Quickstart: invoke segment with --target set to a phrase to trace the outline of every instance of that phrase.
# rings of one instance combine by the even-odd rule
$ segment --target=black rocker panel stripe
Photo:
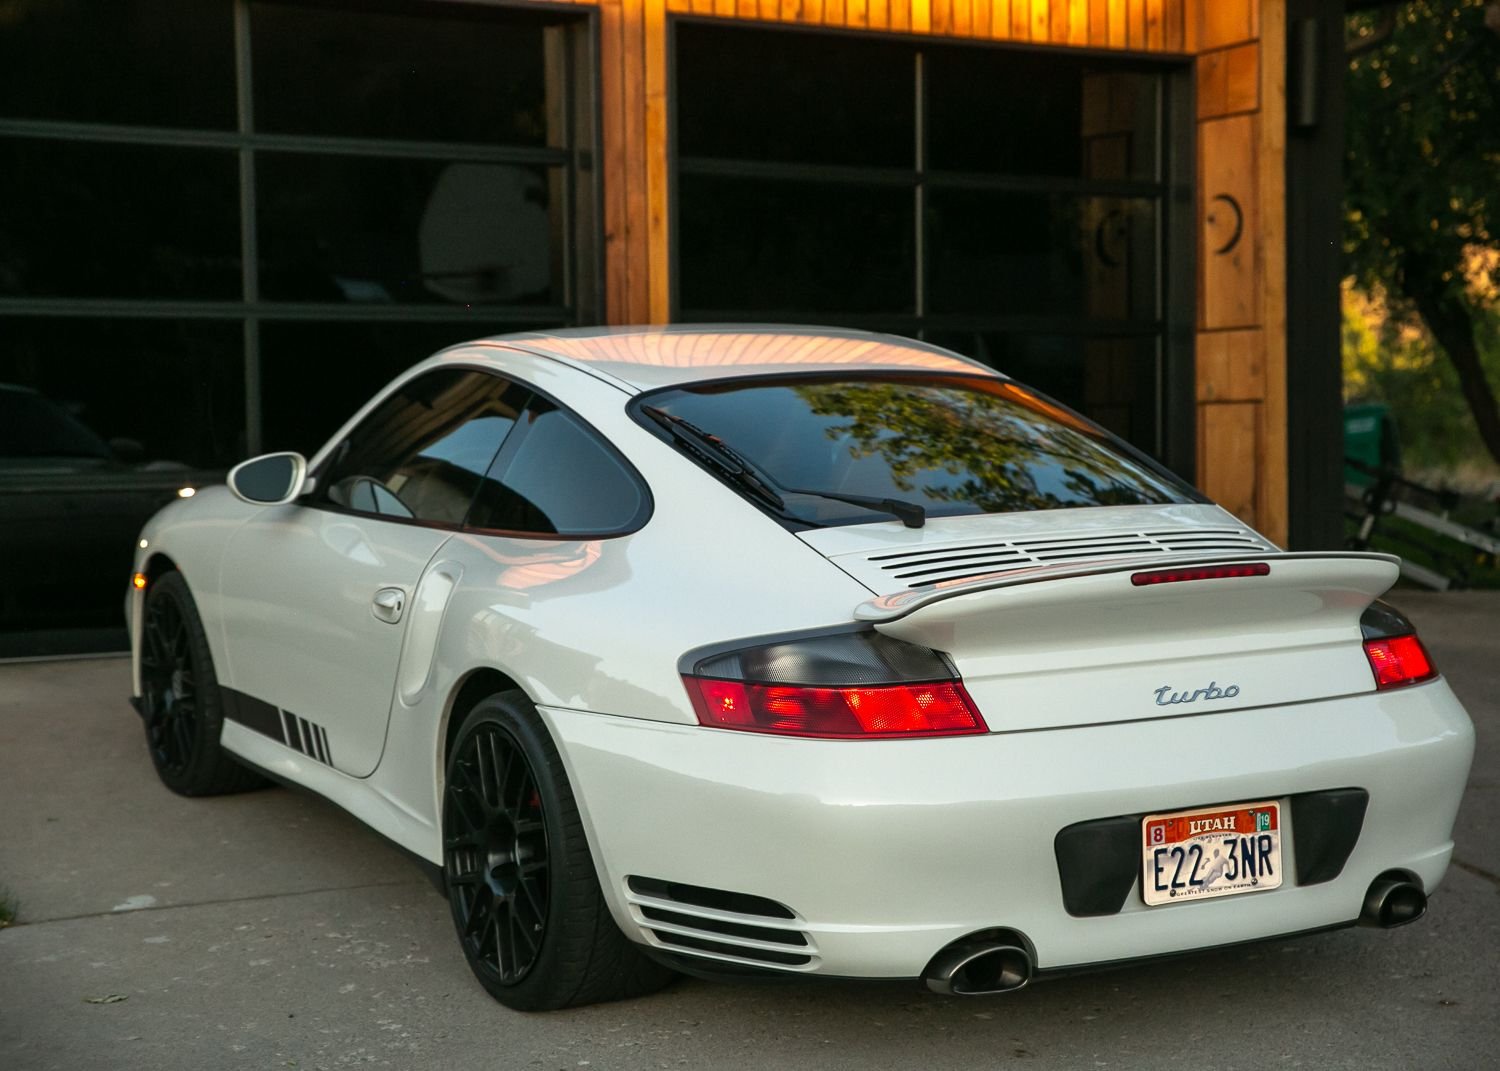
[[[221,694],[226,718],[264,735],[321,763],[332,766],[331,752],[326,731],[321,726],[245,693],[221,685]]]

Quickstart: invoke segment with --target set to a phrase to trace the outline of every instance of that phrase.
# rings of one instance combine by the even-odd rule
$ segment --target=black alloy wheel
[[[179,600],[159,596],[148,599],[144,615],[141,661],[142,711],[152,758],[164,776],[181,777],[192,759],[197,735],[198,699],[193,661],[188,638],[188,627]]]
[[[516,740],[498,725],[487,722],[465,738],[452,760],[446,793],[447,807],[445,871],[461,940],[474,968],[504,987],[516,984],[534,967],[545,936],[548,914],[550,873],[547,837],[541,799],[529,761]]]
[[[447,757],[442,814],[445,886],[461,947],[475,977],[497,1001],[519,1011],[549,1010],[635,996],[662,988],[675,974],[647,957],[621,933],[605,901],[573,791],[547,726],[523,692],[509,691],[482,700],[465,717]]]
[[[220,694],[204,630],[186,581],[179,572],[168,572],[154,579],[146,593],[140,640],[140,712],[144,721],[149,753],[162,782],[176,793],[191,796],[221,794],[257,788],[266,783],[259,775],[235,762],[219,745],[222,717]]]

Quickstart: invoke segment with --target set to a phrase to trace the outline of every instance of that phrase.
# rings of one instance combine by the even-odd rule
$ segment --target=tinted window
[[[495,462],[468,520],[472,527],[539,534],[603,535],[631,530],[642,523],[648,502],[636,476],[580,419],[538,397],[523,417],[520,427]]]
[[[946,516],[1076,507],[1199,501],[1193,492],[1094,425],[1015,384],[967,377],[805,378],[704,386],[652,394],[648,403],[717,436],[761,470],[786,500],[788,517],[818,524],[864,523],[880,518],[865,509],[799,492],[824,492],[901,500],[921,505],[929,515]]]
[[[321,477],[325,501],[342,508],[389,517],[457,525],[462,522],[481,480],[515,421],[526,391],[498,377],[475,371],[445,369],[425,374],[409,382],[379,405],[335,450]]]

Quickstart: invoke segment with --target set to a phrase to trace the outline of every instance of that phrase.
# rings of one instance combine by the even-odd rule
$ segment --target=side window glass
[[[488,473],[477,496],[467,524],[475,528],[548,535],[600,536],[630,532],[644,522],[649,500],[638,476],[579,418],[539,396],[535,397]]]
[[[530,392],[498,376],[471,370],[441,368],[410,381],[379,405],[340,445],[321,475],[323,500],[340,508],[384,517],[460,525],[486,472],[512,428]]]

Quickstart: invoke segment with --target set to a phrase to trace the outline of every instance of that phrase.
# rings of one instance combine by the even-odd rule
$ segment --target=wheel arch
[[[519,682],[494,666],[479,666],[470,670],[461,677],[453,687],[444,717],[441,752],[436,756],[438,763],[438,783],[441,784],[453,744],[468,713],[481,701],[491,695],[510,690],[517,690],[529,695]]]

